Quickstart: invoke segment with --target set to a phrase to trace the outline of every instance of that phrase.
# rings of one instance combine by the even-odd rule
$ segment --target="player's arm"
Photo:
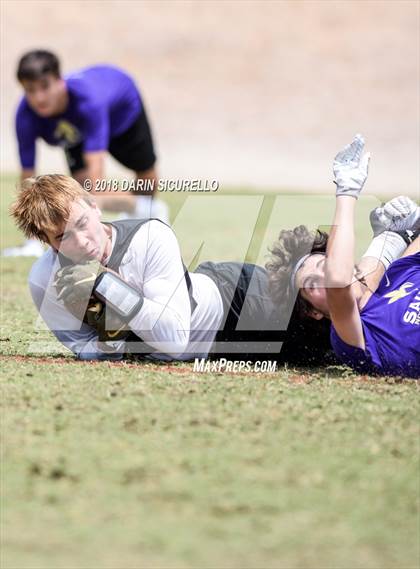
[[[97,181],[103,179],[105,175],[105,170],[104,166],[105,162],[105,151],[99,150],[100,151],[89,152],[85,152],[83,156],[86,166],[85,177],[91,180],[93,189],[97,188]]]
[[[85,182],[88,178],[90,182],[89,190],[94,197],[99,208],[104,210],[133,212],[134,204],[131,196],[125,193],[113,191],[111,192],[101,191],[99,182],[105,177],[105,151],[93,151],[91,152],[84,152],[83,157],[87,168],[74,173],[74,176],[81,185],[85,187]]]
[[[350,345],[364,349],[365,344],[361,320],[354,288],[354,248],[355,244],[354,219],[356,201],[367,177],[369,155],[362,156],[364,145],[364,139],[358,134],[351,144],[347,146],[334,159],[334,180],[336,184],[336,207],[332,231],[328,241],[326,264],[326,278],[327,300],[331,319],[336,330],[341,339]]]
[[[85,117],[83,133],[84,135],[84,147],[83,158],[87,167],[76,177],[81,185],[88,178],[91,184],[92,192],[100,208],[115,211],[123,211],[132,212],[134,208],[133,198],[125,193],[112,191],[113,192],[95,191],[98,187],[98,182],[105,178],[105,157],[108,147],[110,134],[109,131],[109,118],[107,109],[101,106],[95,106],[85,110]]]
[[[350,345],[364,349],[365,345],[360,315],[354,290],[354,246],[355,242],[354,233],[354,213],[356,200],[350,196],[338,196],[333,226],[328,242],[326,264],[326,275],[327,301],[331,319],[336,330],[341,339]]]
[[[409,245],[404,253],[401,257],[404,257],[415,254],[420,252],[420,236],[417,236],[415,240]]]
[[[20,162],[21,166],[20,181],[35,175],[35,156],[37,132],[31,116],[22,104],[16,113],[15,126],[16,136],[18,144]]]
[[[92,193],[96,200],[98,207],[105,210],[118,211],[126,211],[131,212],[134,206],[132,197],[126,193],[111,191],[113,192],[105,192],[100,190],[99,181],[105,177],[105,151],[97,151],[95,152],[85,152],[83,156],[87,167],[83,172],[83,177],[89,179],[91,183]],[[82,185],[84,181],[78,180]]]
[[[159,352],[172,355],[182,354],[188,347],[191,319],[191,306],[178,242],[172,229],[157,221],[150,221],[134,239],[132,245],[133,255],[133,270],[137,272],[139,281],[143,283],[143,289],[144,301],[141,309],[132,319],[129,324],[131,330]],[[140,244],[145,235],[148,242],[144,254],[140,255],[141,248]]]
[[[83,118],[83,124],[81,128],[83,136],[83,156],[86,167],[80,174],[85,179],[89,179],[92,183],[93,190],[97,181],[103,179],[105,174],[105,154],[107,150],[109,142],[109,119],[108,110],[101,104],[92,102],[82,107],[81,111]],[[79,179],[78,182],[84,182]]]
[[[374,257],[370,255],[364,255],[360,261],[357,266],[358,274],[358,278],[363,280],[366,285],[370,290],[375,291],[379,285],[380,282],[385,272],[385,266],[380,262],[378,262],[378,258]]]

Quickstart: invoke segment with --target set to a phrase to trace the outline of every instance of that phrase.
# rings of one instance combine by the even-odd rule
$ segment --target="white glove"
[[[404,196],[399,196],[389,201],[380,207],[375,208],[370,214],[370,221],[374,236],[376,236],[387,230],[397,232],[414,229],[420,220],[420,207],[412,200],[408,197]]]
[[[337,186],[336,191],[336,196],[350,196],[357,199],[367,178],[370,155],[368,152],[362,157],[365,143],[362,135],[356,135],[351,144],[347,145],[343,150],[336,155],[333,164],[334,182]]]

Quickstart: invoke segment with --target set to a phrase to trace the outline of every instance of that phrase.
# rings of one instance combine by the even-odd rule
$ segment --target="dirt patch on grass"
[[[38,356],[8,355],[0,355],[0,361],[4,360],[22,363],[67,365],[82,366],[104,366],[126,368],[137,368],[142,365],[151,371],[157,371],[186,372],[191,373],[191,368],[186,366],[182,367],[178,365],[157,364],[146,362],[141,362],[119,361],[115,362],[111,361],[79,360],[74,358],[47,356]]]
[[[252,372],[213,371],[205,372],[195,372],[192,364],[173,363],[173,364],[143,361],[135,362],[126,360],[117,362],[109,361],[85,361],[64,357],[44,356],[0,355],[0,361],[12,361],[18,363],[25,363],[47,365],[66,365],[92,367],[104,366],[124,369],[128,368],[136,369],[143,368],[150,372],[168,373],[178,375],[196,375],[200,376],[204,375],[245,377],[250,377]],[[294,383],[309,383],[315,378],[308,369],[308,373],[296,373],[287,371],[287,379]],[[280,373],[285,374],[285,370],[281,368],[274,372],[270,372],[254,373],[255,377],[260,378],[274,377]]]

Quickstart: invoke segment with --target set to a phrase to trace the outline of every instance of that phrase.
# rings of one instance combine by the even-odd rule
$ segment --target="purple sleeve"
[[[25,107],[21,103],[16,114],[16,121],[15,125],[18,144],[20,161],[22,169],[33,169],[35,165],[35,143],[37,136],[37,130],[35,120],[30,113],[26,111]]]
[[[107,109],[101,106],[102,107],[91,107],[86,110],[85,115],[83,132],[84,138],[83,146],[84,152],[93,152],[107,150],[109,142],[109,132],[110,128],[109,117]]]

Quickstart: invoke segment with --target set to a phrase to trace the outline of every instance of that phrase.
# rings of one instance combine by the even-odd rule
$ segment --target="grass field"
[[[5,569],[193,568],[412,569],[419,567],[419,394],[417,381],[377,379],[357,376],[344,369],[332,367],[322,370],[283,369],[274,374],[194,374],[190,364],[144,365],[76,362],[37,322],[25,282],[31,259],[2,259],[1,408],[1,567]],[[213,228],[215,239],[205,245],[206,259],[237,259],[245,248],[247,259],[262,262],[264,251],[279,229],[299,222],[326,223],[324,211],[332,209],[330,198],[306,197],[303,215],[285,204],[291,197],[275,202],[267,195],[248,245],[239,223],[226,223],[230,212],[214,201],[220,222]],[[2,246],[18,244],[21,239],[6,215],[13,191],[13,177],[2,177]],[[230,215],[251,219],[255,204],[250,192],[242,199],[229,195],[236,203]],[[358,229],[360,251],[368,238],[368,228],[362,220]],[[196,262],[193,247],[180,238],[187,262]],[[185,196],[168,196],[174,212],[180,210]],[[189,230],[200,236],[200,221],[194,217]],[[361,200],[359,207],[368,211],[372,202]],[[205,212],[210,216],[211,203],[206,201]]]

